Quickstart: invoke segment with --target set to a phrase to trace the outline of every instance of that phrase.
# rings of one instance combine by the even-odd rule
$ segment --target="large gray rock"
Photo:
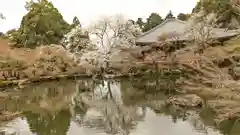
[[[178,105],[186,107],[195,107],[199,105],[201,105],[202,101],[202,99],[198,96],[195,94],[191,94],[187,95],[184,95],[174,96],[168,99],[167,102],[167,103],[175,105]]]
[[[231,57],[236,61],[240,61],[240,54],[235,54]]]
[[[234,79],[240,79],[240,62],[238,63],[232,68],[232,72]]]

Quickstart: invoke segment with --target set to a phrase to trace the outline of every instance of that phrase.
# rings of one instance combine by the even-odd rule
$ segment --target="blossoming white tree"
[[[141,30],[139,26],[126,19],[121,15],[114,15],[116,16],[104,17],[95,24],[92,25],[89,29],[89,33],[93,36],[96,43],[96,45],[100,53],[104,56],[103,58],[107,61],[108,61],[111,54],[117,50],[121,48],[130,48],[135,47],[135,37],[140,34],[141,34]]]
[[[65,36],[63,43],[63,46],[72,53],[77,54],[82,54],[82,52],[88,48],[95,48],[94,52],[91,52],[91,54],[86,54],[81,55],[81,59],[87,59],[90,57],[96,57],[94,58],[89,58],[91,59],[95,59],[99,64],[99,61],[108,61],[112,53],[115,52],[121,48],[130,48],[135,46],[135,37],[139,34],[141,34],[141,30],[139,26],[126,19],[121,15],[114,15],[116,16],[111,16],[103,17],[94,24],[93,24],[89,27],[87,31],[80,27],[75,28]],[[89,38],[88,38],[84,36],[89,35]],[[92,42],[90,42],[90,39],[92,39]],[[87,56],[82,56],[85,55]]]
[[[70,32],[65,35],[62,41],[62,46],[69,52],[70,56],[71,57],[77,62],[85,51],[92,48],[94,46],[91,43],[88,32],[79,25],[79,26],[74,27]]]
[[[62,43],[63,47],[67,49],[69,52],[74,53],[79,53],[84,50],[92,46],[90,46],[90,41],[89,36],[87,31],[79,26],[77,26],[74,28],[68,33],[64,36]]]
[[[117,16],[104,17],[95,24],[92,25],[89,29],[90,34],[94,35],[95,36],[97,41],[98,41],[98,45],[105,48],[123,47],[127,47],[127,48],[131,47],[135,45],[135,36],[141,33],[141,30],[139,26],[134,24],[130,21],[126,20],[122,15],[115,15]]]
[[[212,38],[214,34],[212,30],[213,30],[212,27],[216,27],[216,15],[212,13],[207,16],[204,16],[204,11],[202,11],[200,12],[192,15],[192,16],[188,21],[190,25],[188,38],[194,39],[193,40],[195,45],[197,45],[197,48],[199,52],[201,52],[205,49],[213,42],[214,42]]]

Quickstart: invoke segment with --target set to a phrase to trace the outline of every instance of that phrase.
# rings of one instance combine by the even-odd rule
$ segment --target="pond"
[[[10,88],[0,94],[1,111],[14,112],[21,112],[21,115],[14,117],[10,121],[0,122],[0,130],[2,134],[21,135],[109,135],[115,134],[122,135],[210,135],[227,135],[240,134],[239,125],[237,121],[227,121],[216,127],[213,121],[214,115],[211,110],[203,107],[198,109],[190,110],[168,105],[166,103],[166,99],[172,94],[176,94],[174,90],[175,86],[174,81],[168,79],[130,78],[132,79],[110,80],[65,80],[32,85],[20,90],[16,88]]]

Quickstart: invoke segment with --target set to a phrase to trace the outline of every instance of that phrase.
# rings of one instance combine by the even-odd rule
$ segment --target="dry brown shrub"
[[[210,47],[205,50],[204,51],[203,55],[208,58],[211,59],[222,59],[227,57],[228,55],[228,54],[223,48],[218,46],[219,47]]]
[[[240,99],[240,83],[232,79],[228,73],[224,70],[220,68],[215,64],[212,61],[210,56],[218,56],[224,55],[220,53],[227,54],[220,49],[220,51],[216,50],[216,52],[211,52],[209,47],[209,50],[204,53],[209,56],[207,57],[201,54],[196,54],[191,51],[185,51],[185,53],[176,52],[176,59],[178,63],[178,68],[184,71],[185,76],[178,80],[178,84],[180,84],[180,89],[182,92],[196,94],[202,98],[206,99],[209,106],[216,114],[216,122],[220,122],[224,120],[229,119],[236,117],[240,117],[240,106],[238,103]],[[207,54],[208,51],[213,54]]]
[[[63,47],[58,45],[53,45],[49,46],[43,46],[36,48],[35,52],[36,56],[36,58],[33,63],[33,65],[29,65],[31,66],[26,70],[25,71],[28,76],[34,76],[53,75],[60,74],[70,72],[77,69],[77,67],[78,67],[76,63],[69,55],[67,51],[65,51]]]

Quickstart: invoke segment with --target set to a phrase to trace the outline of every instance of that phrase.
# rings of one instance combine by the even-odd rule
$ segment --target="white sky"
[[[159,13],[163,18],[171,9],[176,17],[179,12],[186,13],[190,13],[198,0],[52,0],[54,4],[59,10],[62,14],[65,20],[69,22],[72,22],[73,17],[76,16],[78,17],[82,25],[88,25],[92,21],[96,20],[102,15],[112,15],[120,13],[131,19],[137,20],[135,18],[141,17],[145,18],[149,16],[153,12]],[[26,0],[2,0],[0,7],[0,11],[6,16],[6,20],[0,21],[0,31],[6,32],[8,30],[14,28],[18,28],[20,24],[23,15],[27,13],[24,7]]]

